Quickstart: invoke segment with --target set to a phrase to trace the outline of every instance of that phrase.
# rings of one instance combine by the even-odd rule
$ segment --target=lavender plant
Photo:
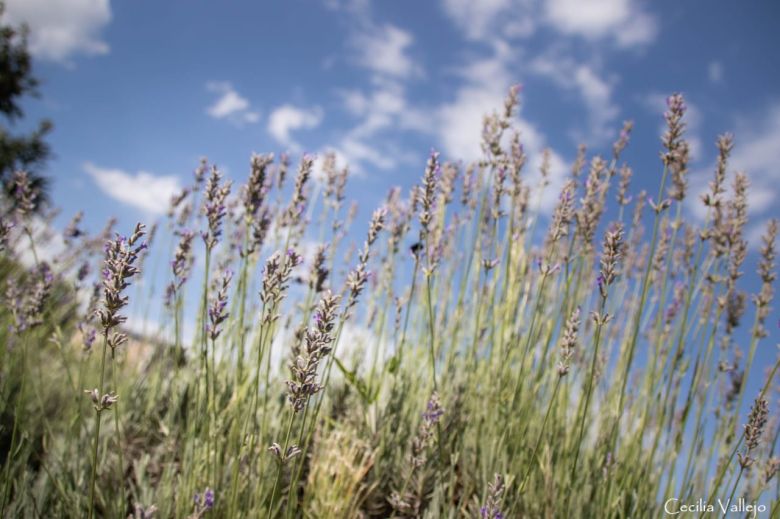
[[[520,90],[513,86],[501,108],[483,121],[480,160],[463,165],[435,152],[419,163],[422,181],[412,189],[393,188],[374,211],[347,204],[348,170],[327,153],[318,176],[315,157],[305,153],[292,180],[289,155],[252,154],[244,187],[235,195],[220,169],[203,159],[189,185],[174,197],[149,249],[140,223],[129,237],[113,236],[114,220],[92,235],[79,211],[62,232],[66,252],[49,258],[51,226],[25,173],[16,173],[13,188],[0,202],[0,271],[4,304],[0,310],[0,482],[3,517],[481,517],[660,517],[668,499],[780,506],[777,399],[778,353],[772,347],[778,221],[769,220],[757,251],[753,250],[748,173],[731,171],[732,135],[718,137],[713,177],[703,196],[693,200],[686,100],[677,93],[668,99],[654,197],[638,190],[640,168],[629,164],[634,123],[625,122],[609,149],[572,149],[573,165],[561,173],[550,150],[531,157],[515,116]],[[689,218],[689,204],[701,204],[703,219]],[[156,322],[137,324],[141,312]],[[200,287],[187,280],[202,275]]]

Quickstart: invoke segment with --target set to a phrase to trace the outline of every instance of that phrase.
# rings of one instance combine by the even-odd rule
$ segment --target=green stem
[[[101,419],[101,413],[102,409],[98,407],[96,410],[96,421],[95,432],[93,440],[92,461],[92,467],[90,485],[90,494],[88,519],[92,519],[94,515],[95,494],[97,471],[98,453]],[[107,354],[108,342],[108,334],[109,330],[106,327],[103,334],[103,346],[100,371],[100,380],[98,390],[98,399],[102,399],[104,383],[105,367]]]
[[[594,342],[594,349],[590,369],[583,410],[580,419],[578,440],[575,447],[575,455],[570,477],[573,484],[576,471],[584,433],[584,426],[588,413],[590,400],[592,394],[601,336],[602,326],[601,320],[596,326]],[[600,306],[599,317],[603,318],[606,302],[606,298],[602,296]]]
[[[561,376],[557,376],[555,387],[541,426],[540,431],[531,454],[525,474],[518,490],[518,494],[521,494],[530,475],[532,467],[538,451],[544,432],[545,427],[549,418],[551,410],[556,399],[562,378]]]
[[[277,472],[270,498],[267,518],[271,519],[273,516],[276,492],[280,481],[284,465],[286,462],[286,455],[289,444],[289,440],[295,415],[295,413],[291,411],[281,455],[282,459],[278,460],[279,463]]]
[[[744,470],[744,467],[740,467],[740,470],[732,488],[729,498],[726,504],[726,509],[723,513],[722,518],[725,518],[728,512],[728,507],[730,507],[731,501],[733,499],[735,492]]]

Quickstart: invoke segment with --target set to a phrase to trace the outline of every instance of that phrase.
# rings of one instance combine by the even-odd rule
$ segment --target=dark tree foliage
[[[45,160],[50,156],[50,148],[44,139],[53,126],[49,120],[40,121],[36,129],[26,134],[12,132],[12,127],[24,115],[19,103],[25,95],[38,96],[38,82],[33,74],[31,57],[27,48],[27,35],[28,31],[26,27],[14,27],[0,22],[0,182],[9,189],[9,181],[15,170],[22,169],[27,170],[31,177],[33,186],[39,193],[39,200],[46,200],[47,179],[39,174]],[[0,21],[5,9],[4,3],[0,0]]]

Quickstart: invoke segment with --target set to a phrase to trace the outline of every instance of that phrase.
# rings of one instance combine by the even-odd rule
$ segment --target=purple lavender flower
[[[423,419],[430,424],[434,424],[438,423],[441,417],[444,413],[444,409],[440,406],[437,395],[434,394],[431,398],[427,403],[426,410],[422,414]]]
[[[104,301],[103,308],[96,311],[99,317],[105,333],[108,338],[108,344],[113,351],[128,339],[124,333],[115,332],[109,337],[109,332],[126,321],[126,317],[119,313],[128,303],[129,298],[123,293],[130,284],[130,279],[139,273],[139,269],[135,265],[138,255],[146,246],[139,241],[145,233],[143,224],[137,223],[132,236],[128,239],[118,235],[106,243],[103,276],[103,283]]]
[[[229,285],[232,279],[233,272],[226,268],[220,281],[219,289],[215,297],[212,301],[208,309],[209,322],[206,326],[206,330],[212,340],[215,341],[222,331],[220,326],[227,318],[229,313],[226,311]]]
[[[505,491],[504,477],[499,474],[495,474],[493,482],[488,484],[488,494],[485,503],[480,509],[480,515],[481,519],[504,519],[504,513],[500,510],[503,500],[503,495]]]
[[[206,512],[214,508],[215,498],[214,492],[210,487],[206,487],[203,493],[197,493],[193,496],[193,500],[195,507],[195,513],[189,517],[198,518],[203,517]]]
[[[212,249],[218,242],[222,234],[222,221],[226,214],[226,201],[232,185],[230,181],[220,184],[222,177],[221,172],[214,166],[212,166],[210,175],[206,184],[202,212],[206,216],[208,223],[208,230],[200,233],[208,249]]]
[[[214,505],[214,493],[212,489],[208,488],[207,487],[204,493],[204,507],[207,509],[212,509]]]
[[[92,328],[86,329],[85,323],[79,323],[78,328],[82,335],[83,348],[85,352],[90,351],[93,345],[96,338],[96,329]]]

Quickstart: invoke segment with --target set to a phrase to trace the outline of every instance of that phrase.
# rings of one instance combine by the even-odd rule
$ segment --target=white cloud
[[[368,165],[383,170],[389,170],[409,160],[410,154],[399,143],[396,133],[389,130],[420,130],[425,123],[419,110],[409,104],[405,94],[408,81],[425,76],[423,67],[411,57],[409,52],[415,42],[412,33],[391,24],[378,24],[373,19],[370,2],[366,0],[328,1],[327,7],[347,12],[351,23],[349,40],[355,64],[369,72],[370,86],[363,90],[342,90],[337,92],[341,97],[346,111],[357,119],[354,125],[337,138],[330,150],[336,152],[341,159],[348,161],[352,172],[362,174],[364,166]]]
[[[300,145],[290,136],[291,132],[302,129],[312,129],[317,127],[322,122],[323,116],[321,108],[315,107],[308,109],[297,107],[289,104],[285,104],[274,109],[270,115],[267,128],[269,133],[281,144],[289,147],[291,150],[296,151],[300,149]]]
[[[554,52],[538,56],[530,62],[530,70],[537,75],[548,78],[560,87],[566,90],[576,91],[582,99],[587,109],[589,120],[589,127],[587,132],[577,138],[591,143],[607,139],[613,132],[613,124],[620,110],[613,100],[613,92],[614,78],[606,78],[594,65],[578,63],[572,59]]]
[[[485,115],[501,109],[509,87],[513,82],[509,70],[509,53],[506,47],[498,46],[493,57],[473,61],[464,66],[460,72],[465,82],[457,91],[454,100],[440,106],[435,112],[435,128],[446,159],[471,161],[481,157],[481,139],[483,119]],[[519,130],[522,142],[529,159],[526,169],[526,179],[533,187],[539,179],[539,167],[542,161],[543,150],[546,146],[546,137],[529,121],[519,116],[515,119],[515,126]],[[566,174],[566,163],[559,154],[551,150],[550,157],[551,184],[537,199],[541,210],[548,211],[553,208]]]
[[[258,112],[251,110],[250,102],[236,91],[230,82],[222,81],[213,81],[206,84],[208,90],[219,94],[217,100],[206,110],[207,114],[216,119],[227,119],[237,124],[246,123],[255,123],[259,121],[260,115]]]
[[[64,241],[63,234],[40,216],[34,215],[31,220],[30,231],[33,236],[35,245],[35,252],[34,254],[29,242],[26,237],[10,241],[16,246],[15,251],[23,264],[29,268],[36,267],[36,261],[43,261],[56,264],[63,256],[66,252],[66,246]],[[15,227],[12,231],[22,232],[20,227]]]
[[[466,38],[474,40],[493,41],[498,38],[525,38],[531,36],[539,25],[544,24],[565,35],[584,37],[591,40],[610,39],[620,47],[634,47],[653,41],[658,31],[656,19],[644,10],[637,0],[551,0],[544,2],[540,0],[442,0],[442,5],[445,13],[463,33]]]
[[[621,0],[593,0],[585,2],[576,0],[552,0],[546,4],[546,14],[549,20],[560,30],[565,33],[578,34],[590,37],[602,36],[627,19],[629,15],[628,2]]]
[[[85,171],[92,177],[100,189],[111,198],[151,214],[164,214],[172,196],[181,191],[178,179],[174,176],[158,176],[148,172],[140,171],[135,174],[128,173],[119,169],[108,169],[99,167],[87,162],[84,166]]]
[[[547,21],[561,33],[592,39],[613,38],[619,46],[628,47],[652,42],[657,33],[657,24],[654,18],[645,12],[635,0],[550,0],[546,5],[545,13]]]
[[[710,82],[715,84],[720,83],[723,79],[723,64],[719,61],[711,61],[708,66],[708,78]]]
[[[386,170],[391,169],[396,166],[397,162],[392,156],[382,151],[372,143],[368,143],[349,135],[341,141],[337,150],[348,159],[349,163],[359,168],[361,163],[368,163],[380,169]]]
[[[346,133],[334,148],[345,158],[356,173],[362,172],[362,162],[384,170],[392,169],[400,163],[408,161],[409,154],[395,143],[393,137],[383,134],[381,139],[376,138],[379,133],[390,129],[411,130],[431,134],[431,117],[418,107],[412,106],[407,101],[405,84],[397,80],[374,78],[373,87],[366,92],[358,90],[348,90],[339,92],[347,112],[358,118],[359,122]]]
[[[109,53],[109,46],[101,37],[101,32],[111,19],[109,0],[7,0],[5,17],[8,22],[15,24],[25,22],[30,28],[30,50],[34,56],[47,60],[65,63],[75,54],[100,55]]]
[[[382,26],[376,26],[369,24],[365,29],[356,34],[353,38],[353,46],[357,54],[358,64],[378,74],[391,77],[406,78],[422,74],[422,68],[407,54],[408,48],[412,45],[414,38],[410,33],[391,24],[386,24]]]
[[[480,40],[493,37],[498,26],[503,24],[505,36],[528,36],[534,31],[536,23],[530,13],[532,6],[528,1],[517,2],[512,0],[484,0],[480,1],[466,0],[443,0],[443,6],[446,13],[464,33],[467,38],[475,40]]]
[[[509,48],[505,45],[497,45],[494,50],[494,55],[488,58],[473,60],[461,67],[457,72],[463,83],[457,90],[453,101],[442,104],[437,111],[437,129],[445,154],[454,159],[461,159],[469,161],[479,158],[481,154],[481,138],[483,117],[501,108],[509,86],[513,83],[508,70]]]
[[[482,85],[470,84],[459,89],[454,100],[441,106],[438,113],[440,120],[439,137],[444,150],[449,157],[471,160],[477,159],[481,155],[480,140],[483,117],[500,106],[502,94]]]
[[[656,19],[651,15],[641,11],[634,11],[624,22],[624,24],[614,28],[614,36],[617,43],[620,47],[634,47],[652,43],[655,39],[659,31]]]

